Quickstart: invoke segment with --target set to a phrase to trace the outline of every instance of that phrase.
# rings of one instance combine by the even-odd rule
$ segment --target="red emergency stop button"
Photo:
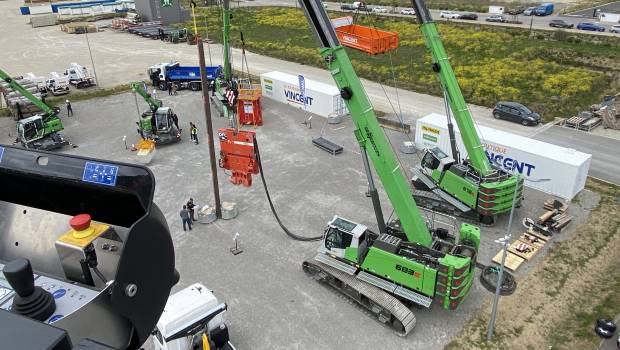
[[[90,226],[91,220],[91,216],[88,214],[79,214],[70,219],[70,226],[76,231],[82,231],[88,229]]]

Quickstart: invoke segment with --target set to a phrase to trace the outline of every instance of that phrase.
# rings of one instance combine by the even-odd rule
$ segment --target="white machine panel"
[[[35,274],[34,284],[51,293],[55,300],[56,309],[52,315],[44,322],[51,324],[74,312],[95,298],[99,292],[74,284]],[[12,304],[13,297],[15,293],[12,288],[6,280],[3,274],[0,274],[0,309],[9,310]],[[4,269],[4,264],[0,264],[0,270]]]

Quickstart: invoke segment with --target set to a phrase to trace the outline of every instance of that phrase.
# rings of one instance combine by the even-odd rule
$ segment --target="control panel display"
[[[82,180],[86,182],[95,183],[110,186],[115,186],[117,178],[119,167],[117,166],[108,164],[91,162],[86,162],[85,166]]]

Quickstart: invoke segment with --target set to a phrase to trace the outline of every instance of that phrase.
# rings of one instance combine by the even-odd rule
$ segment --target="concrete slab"
[[[230,306],[227,314],[232,341],[241,349],[357,349],[361,347],[387,349],[441,349],[451,340],[490,294],[476,281],[468,298],[456,312],[449,312],[434,305],[429,309],[416,308],[417,326],[407,338],[401,338],[380,324],[349,300],[305,276],[301,269],[301,262],[313,256],[319,243],[303,243],[291,240],[284,234],[271,214],[259,177],[254,177],[254,185],[249,188],[232,186],[222,168],[219,172],[223,200],[238,202],[240,213],[238,219],[206,225],[197,224],[192,231],[183,232],[178,212],[190,196],[200,205],[212,203],[211,181],[204,121],[200,94],[182,90],[177,96],[160,95],[165,105],[173,107],[179,116],[182,128],[187,129],[190,120],[198,124],[200,145],[190,144],[186,132],[180,144],[160,147],[150,167],[155,175],[157,183],[155,199],[167,218],[174,241],[177,267],[181,274],[181,280],[175,291],[196,281],[203,282]],[[308,236],[321,235],[326,224],[335,214],[375,227],[371,201],[365,197],[367,186],[350,119],[339,125],[325,127],[316,121],[311,130],[302,124],[306,115],[299,110],[264,99],[264,126],[256,128],[267,181],[276,207],[285,225],[295,233]],[[74,103],[75,117],[61,117],[66,126],[65,135],[80,147],[62,152],[135,163],[135,153],[126,150],[122,138],[127,135],[128,143],[136,143],[135,121],[145,106],[140,100],[138,109],[133,94],[127,93],[109,97]],[[504,235],[507,218],[502,218],[494,228],[483,228],[480,262],[487,265],[500,248],[492,241]],[[513,227],[514,234],[522,232],[521,217],[538,215],[547,196],[539,192],[526,190],[528,204],[518,209]],[[333,156],[311,145],[311,138],[321,135],[345,147],[341,155]],[[14,122],[6,118],[0,118],[0,143],[10,142]],[[589,201],[577,201],[569,208],[576,217],[573,227],[585,217],[584,207]],[[234,257],[229,251],[234,233],[239,233],[243,253]],[[418,161],[417,155],[398,154],[405,170]],[[386,131],[396,149],[407,136],[391,131]],[[531,262],[525,264],[516,276],[522,276],[544,255],[544,251]],[[380,193],[386,216],[392,213],[382,189]],[[227,126],[227,120],[214,118],[215,128]]]

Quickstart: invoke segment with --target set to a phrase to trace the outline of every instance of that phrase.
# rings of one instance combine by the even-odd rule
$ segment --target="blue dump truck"
[[[185,89],[189,88],[193,91],[201,90],[201,83],[200,70],[198,66],[182,66],[177,62],[171,62],[167,63],[162,63],[154,65],[148,68],[147,73],[152,84],[162,90],[167,90],[169,83],[176,83],[180,89]],[[214,80],[222,73],[222,66],[208,66],[206,67],[207,78],[210,82]]]
[[[540,5],[534,10],[534,14],[537,16],[546,16],[551,15],[554,11],[554,4],[552,3],[544,3]]]

